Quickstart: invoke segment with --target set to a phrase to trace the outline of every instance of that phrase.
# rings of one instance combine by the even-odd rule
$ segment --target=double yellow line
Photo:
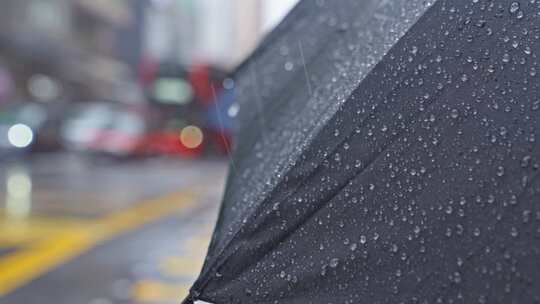
[[[120,211],[90,222],[86,225],[66,227],[67,231],[62,231],[43,239],[38,240],[29,244],[22,249],[4,257],[0,258],[0,298],[62,264],[76,257],[102,243],[164,217],[191,207],[196,203],[195,194],[182,192],[143,202],[127,209]]]

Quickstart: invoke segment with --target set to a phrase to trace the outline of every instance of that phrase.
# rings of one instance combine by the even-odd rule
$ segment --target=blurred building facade
[[[0,12],[0,64],[8,68],[17,86],[16,95],[23,99],[47,101],[47,99],[76,99],[99,98],[103,95],[112,95],[117,82],[125,78],[129,68],[128,63],[134,63],[123,56],[117,43],[121,34],[130,29],[136,20],[131,7],[138,1],[76,0],[3,0]]]
[[[272,27],[298,0],[229,0],[67,0],[3,0],[0,9],[0,104],[6,97],[5,91],[12,88],[11,97],[26,101],[40,101],[63,100],[71,101],[90,100],[124,100],[143,98],[137,83],[142,66],[149,62],[156,64],[165,62],[184,65],[203,64],[230,70],[251,52],[265,31]]]
[[[248,55],[255,47],[264,34],[277,24],[292,7],[296,4],[299,0],[230,0],[226,1],[218,0],[151,0],[146,13],[146,27],[144,49],[147,56],[160,61],[175,61],[187,63],[201,62],[227,69],[231,69]]]

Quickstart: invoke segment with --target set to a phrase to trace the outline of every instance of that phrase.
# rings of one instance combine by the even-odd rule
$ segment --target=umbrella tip
[[[184,300],[182,303],[183,304],[194,304],[197,299],[197,298],[200,294],[199,292],[192,290],[189,293],[189,294]]]
[[[182,303],[183,304],[193,304],[194,302],[193,298],[192,298],[190,294],[188,297],[186,297]]]
[[[195,300],[192,292],[190,292],[187,297],[186,297],[182,303],[183,304],[194,304],[194,302]]]

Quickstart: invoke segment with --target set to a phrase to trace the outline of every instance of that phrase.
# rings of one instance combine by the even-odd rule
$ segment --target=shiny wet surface
[[[0,204],[2,208],[0,220],[0,304],[63,303],[69,304],[86,303],[98,304],[119,303],[177,303],[184,295],[200,269],[216,214],[226,169],[225,162],[217,160],[193,161],[163,159],[118,161],[61,154],[3,163],[0,173]]]

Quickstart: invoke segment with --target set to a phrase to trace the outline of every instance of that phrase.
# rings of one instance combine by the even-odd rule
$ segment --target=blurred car
[[[180,119],[172,119],[163,125],[153,129],[148,132],[142,145],[141,146],[141,154],[150,155],[162,155],[192,157],[200,156],[205,153],[206,147],[204,131],[197,126],[187,124],[187,122]]]
[[[76,151],[85,152],[103,153],[118,156],[130,156],[138,153],[147,131],[147,123],[144,116],[141,112],[124,105],[118,103],[108,102],[95,102],[81,105],[79,107],[71,117],[66,120],[61,129],[61,137],[64,144],[67,149]]]
[[[162,120],[166,122],[163,126],[152,131],[149,140],[150,150],[168,154],[195,155],[227,154],[230,146],[230,117],[225,114],[230,105],[227,98],[221,96],[233,96],[229,94],[223,94],[223,80],[231,81],[225,72],[218,69],[203,65],[187,67],[175,64],[161,64],[155,71],[155,75],[148,77],[147,95],[153,106],[164,114]]]
[[[113,102],[99,102],[80,105],[73,116],[66,120],[61,130],[62,138],[65,147],[70,150],[121,157],[154,156],[159,155],[193,157],[202,155],[205,149],[204,136],[204,131],[195,125],[190,125],[185,119],[168,119],[170,113],[160,111],[154,107],[136,108]]]
[[[0,108],[0,155],[12,155],[24,153],[32,151],[46,151],[57,150],[61,148],[58,138],[58,130],[66,107],[62,104],[53,105],[25,102],[23,103],[12,104]]]

